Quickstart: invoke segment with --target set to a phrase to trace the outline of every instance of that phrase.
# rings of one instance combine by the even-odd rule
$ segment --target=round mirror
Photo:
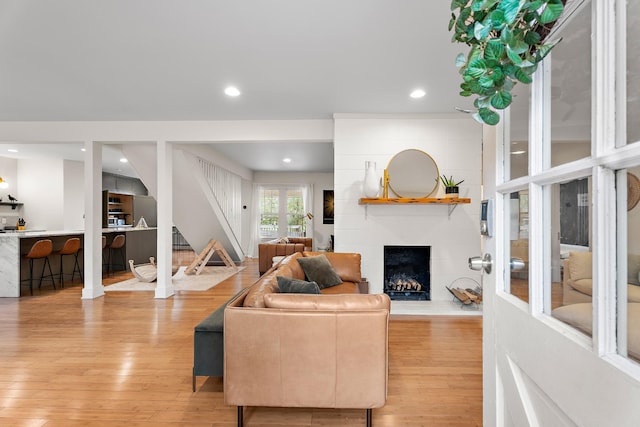
[[[390,161],[387,167],[389,187],[398,197],[411,198],[426,198],[433,194],[437,189],[438,185],[439,171],[435,162],[431,156],[421,150],[415,149],[407,149],[396,154]]]

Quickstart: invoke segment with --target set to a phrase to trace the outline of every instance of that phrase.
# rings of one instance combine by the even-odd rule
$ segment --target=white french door
[[[551,37],[564,37],[535,75],[534,84],[521,92],[515,106],[504,114],[499,127],[485,127],[483,141],[483,198],[493,200],[495,216],[492,236],[483,238],[483,251],[493,258],[492,272],[483,274],[484,302],[483,354],[484,426],[639,426],[640,418],[640,328],[632,294],[639,285],[640,235],[640,207],[634,205],[635,176],[640,174],[640,115],[638,108],[640,65],[639,32],[640,10],[636,3],[622,0],[568,1],[564,15]],[[568,261],[575,252],[588,253],[591,266],[582,270],[582,291],[575,291],[566,280]],[[524,257],[526,268],[520,274],[510,271],[511,256]]]

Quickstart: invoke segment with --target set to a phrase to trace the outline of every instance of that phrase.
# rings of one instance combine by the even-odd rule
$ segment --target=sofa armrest
[[[389,310],[385,308],[342,309],[329,309],[245,308],[228,306],[225,311],[224,330],[224,396],[226,404],[241,406],[308,407],[367,409],[384,406],[387,395],[388,333]],[[380,299],[380,295],[350,295],[354,297]],[[318,296],[302,295],[297,300]]]

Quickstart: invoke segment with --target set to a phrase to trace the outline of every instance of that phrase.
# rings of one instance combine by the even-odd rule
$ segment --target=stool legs
[[[38,288],[41,288],[42,281],[45,276],[44,273],[47,266],[49,270],[49,274],[45,277],[50,277],[52,281],[53,288],[56,289],[54,276],[52,272],[51,266],[48,257],[41,258],[44,260],[41,272],[41,276],[39,280],[39,284]],[[31,258],[29,261],[29,282],[30,294],[33,295],[33,268],[35,259]]]
[[[70,254],[61,254],[60,256],[59,275],[59,279],[61,288],[64,288],[64,283],[63,260],[64,255],[74,255],[74,263],[71,278],[72,283],[75,276],[76,270],[79,274],[81,280],[84,280],[78,259],[79,251],[74,252],[76,253]]]

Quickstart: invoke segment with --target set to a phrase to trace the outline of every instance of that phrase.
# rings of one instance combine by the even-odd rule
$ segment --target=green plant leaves
[[[512,100],[512,96],[510,92],[506,91],[497,91],[491,98],[491,106],[497,109],[501,110],[507,108],[511,104]]]
[[[540,23],[547,24],[556,20],[561,14],[563,10],[563,5],[561,0],[549,0],[544,8],[540,17]]]
[[[484,59],[488,61],[500,61],[505,53],[505,46],[501,41],[497,39],[493,39],[488,42],[484,52]]]
[[[449,21],[449,30],[453,32],[452,41],[464,43],[470,47],[468,55],[460,54],[456,57],[456,66],[459,70],[463,80],[460,89],[460,96],[476,96],[474,103],[478,111],[473,117],[482,123],[493,125],[499,123],[500,115],[494,110],[501,110],[510,106],[513,100],[511,92],[516,83],[529,84],[539,62],[543,60],[557,43],[545,43],[541,34],[547,34],[550,25],[559,18],[563,11],[563,0],[451,0],[451,17]]]

